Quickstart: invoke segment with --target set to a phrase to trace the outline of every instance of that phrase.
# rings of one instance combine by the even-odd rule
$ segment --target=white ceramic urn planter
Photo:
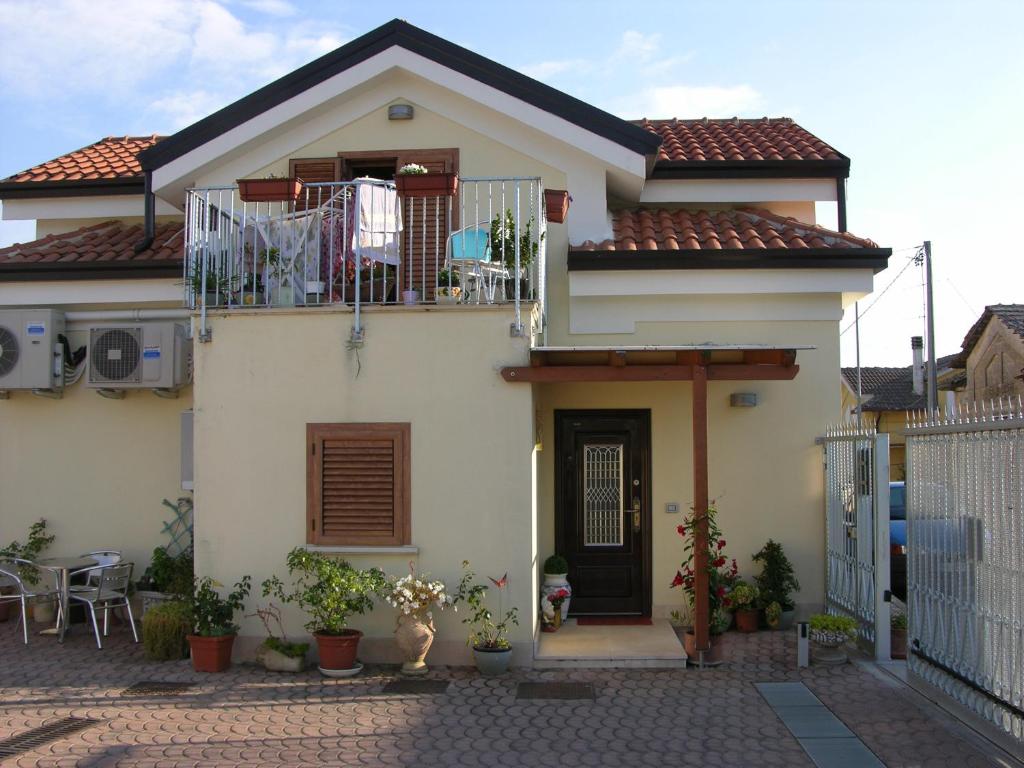
[[[567,620],[571,599],[572,589],[567,579],[567,574],[564,573],[560,574],[544,574],[544,583],[542,587],[541,594],[542,599],[546,599],[548,595],[552,594],[562,589],[566,590],[570,596],[566,598],[561,607],[562,621]]]

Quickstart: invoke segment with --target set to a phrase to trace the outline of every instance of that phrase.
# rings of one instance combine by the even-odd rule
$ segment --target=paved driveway
[[[792,637],[779,633],[729,637],[731,662],[718,670],[520,670],[498,679],[482,679],[469,668],[435,668],[430,677],[450,681],[445,693],[420,695],[387,694],[383,689],[394,677],[394,669],[374,667],[351,681],[324,680],[316,671],[295,676],[269,673],[245,664],[221,675],[194,674],[188,662],[152,663],[116,628],[102,652],[79,627],[62,648],[51,638],[34,636],[26,649],[11,622],[0,625],[0,741],[66,717],[96,719],[94,724],[9,758],[11,766],[345,765],[390,766],[805,766],[813,763],[754,686],[759,682],[802,682],[888,766],[1000,766],[959,723],[920,707],[917,695],[884,675],[851,663],[840,668],[795,670]],[[518,684],[531,681],[592,683],[593,700],[517,700]],[[193,685],[178,695],[123,695],[125,688],[143,681],[179,681]]]

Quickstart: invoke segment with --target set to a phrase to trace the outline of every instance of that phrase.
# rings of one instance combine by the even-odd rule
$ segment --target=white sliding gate
[[[826,547],[826,608],[829,613],[850,616],[858,621],[860,642],[879,660],[888,660],[890,651],[889,618],[889,440],[887,434],[877,434],[870,426],[852,423],[829,427],[824,438]]]
[[[1019,402],[1002,401],[985,409],[973,409],[943,417],[913,416],[907,428],[908,592],[908,663],[911,670],[1024,744],[1024,412]]]

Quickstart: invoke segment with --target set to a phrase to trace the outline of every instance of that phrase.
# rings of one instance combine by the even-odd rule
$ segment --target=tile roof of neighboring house
[[[61,277],[91,275],[97,277],[124,276],[137,273],[141,277],[180,273],[183,256],[183,222],[172,222],[157,224],[153,243],[140,253],[135,253],[135,246],[144,239],[143,224],[128,225],[117,221],[107,221],[65,233],[49,235],[41,239],[0,249],[0,279],[39,279],[59,273]]]
[[[141,178],[142,170],[137,157],[139,152],[154,145],[164,137],[153,135],[142,137],[123,136],[119,137],[106,137],[92,144],[3,179],[0,183],[76,181],[106,179]]]
[[[762,209],[742,208],[719,211],[651,209],[625,209],[612,212],[613,238],[599,243],[588,241],[571,247],[575,251],[681,251],[835,249],[878,249],[877,244],[870,240],[803,223],[793,218],[783,217]]]
[[[916,394],[913,390],[913,377],[912,366],[904,367],[861,367],[861,390],[865,399],[861,410],[869,412],[914,410],[928,407],[926,394]],[[840,370],[848,386],[855,392],[857,385],[857,369],[853,367],[845,367]],[[938,358],[936,362],[938,372],[952,369],[958,355],[954,354]]]
[[[996,317],[1014,334],[1024,339],[1024,304],[997,304],[987,306],[981,316],[970,329],[964,339],[958,363],[960,367],[966,367],[967,359],[975,346],[980,339],[992,317]]]
[[[658,162],[713,161],[767,161],[848,160],[842,154],[788,118],[765,118],[756,119],[717,119],[681,120],[677,119],[639,120],[635,123],[658,136],[663,140],[657,156]]]

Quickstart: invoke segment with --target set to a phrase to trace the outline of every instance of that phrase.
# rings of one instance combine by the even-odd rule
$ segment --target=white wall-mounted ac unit
[[[89,363],[87,383],[89,387],[107,390],[148,389],[173,391],[185,386],[189,381],[191,342],[183,326],[170,322],[158,323],[142,323],[135,325],[99,325],[90,327],[88,359]]]
[[[65,332],[65,321],[63,313],[48,309],[0,310],[0,391],[15,390],[62,390],[64,382],[63,363],[63,349],[57,337]]]

